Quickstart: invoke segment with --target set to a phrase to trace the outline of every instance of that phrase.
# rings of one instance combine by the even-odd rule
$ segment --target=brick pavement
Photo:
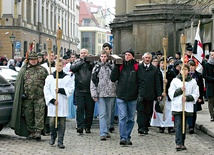
[[[170,134],[166,133],[163,134],[157,133],[157,128],[151,127],[148,135],[144,136],[139,136],[137,132],[137,124],[135,124],[134,130],[132,134],[132,140],[133,144],[132,146],[124,147],[119,146],[119,137],[117,125],[115,133],[111,134],[111,138],[106,141],[100,141],[99,136],[98,120],[96,119],[92,128],[92,133],[88,134],[78,135],[75,129],[75,120],[68,120],[64,143],[66,147],[65,149],[59,149],[56,145],[52,146],[48,145],[49,140],[49,136],[43,136],[41,141],[27,140],[14,134],[13,130],[7,128],[3,129],[0,135],[0,155],[165,155],[163,154],[170,155],[176,154],[180,155],[185,154],[192,155],[190,154],[199,155],[210,155],[214,154],[213,144],[207,141],[200,137],[196,134],[192,135],[187,134],[186,145],[188,149],[187,151],[176,152],[174,140],[175,138],[174,134]]]

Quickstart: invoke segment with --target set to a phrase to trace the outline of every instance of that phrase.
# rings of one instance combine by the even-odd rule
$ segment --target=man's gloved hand
[[[139,95],[138,94],[137,103],[142,103],[143,101],[143,97]]]
[[[115,59],[114,62],[114,67],[118,67],[122,64],[117,64]]]
[[[87,56],[86,55],[83,59],[86,63],[87,57]]]

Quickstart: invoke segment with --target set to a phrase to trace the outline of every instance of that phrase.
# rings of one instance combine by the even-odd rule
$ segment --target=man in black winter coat
[[[95,104],[92,98],[91,99],[90,87],[90,83],[92,70],[94,66],[95,65],[90,62],[86,62],[84,58],[87,56],[88,56],[88,50],[86,49],[81,49],[80,52],[80,60],[76,61],[71,65],[70,69],[75,75],[75,99],[77,106],[76,112],[77,128],[77,132],[79,133],[83,133],[83,129],[85,128],[85,132],[87,133],[91,133],[91,131],[90,131],[93,119],[94,107]]]
[[[137,73],[138,71],[138,64],[136,60],[134,60],[134,51],[130,48],[126,50],[125,55],[125,60],[122,65],[116,65],[113,69],[110,77],[112,82],[114,82],[118,81],[116,89],[116,93],[117,97],[116,102],[118,107],[119,123],[120,141],[120,145],[132,145],[131,138],[131,133],[133,129],[135,121],[134,122],[136,108],[138,91]]]
[[[205,80],[206,88],[206,94],[208,98],[208,103],[209,111],[211,119],[211,121],[214,121],[214,51],[213,49],[210,53],[209,59],[208,59],[207,63],[204,64],[203,76]]]
[[[143,55],[143,63],[139,65],[138,75],[139,89],[138,96],[137,109],[137,113],[138,133],[141,134],[148,134],[149,129],[148,128],[150,120],[152,116],[153,110],[153,102],[156,97],[157,97],[158,100],[161,100],[163,98],[161,97],[162,93],[160,79],[158,71],[158,68],[152,65],[151,63],[152,57],[151,53],[148,52]]]

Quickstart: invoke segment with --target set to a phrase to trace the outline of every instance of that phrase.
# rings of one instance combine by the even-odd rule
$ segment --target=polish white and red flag
[[[198,60],[200,64],[197,66],[196,70],[200,71],[202,68],[201,64],[204,57],[203,46],[202,42],[201,41],[199,33],[200,27],[200,20],[199,22],[196,33],[194,45],[193,52],[194,57]]]
[[[203,45],[200,38],[199,33],[199,28],[198,26],[196,33],[194,45],[193,52],[195,58],[201,63],[204,57],[203,46]]]

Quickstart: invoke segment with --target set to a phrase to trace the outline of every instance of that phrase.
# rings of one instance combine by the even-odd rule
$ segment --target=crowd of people
[[[115,60],[109,59],[112,52],[111,44],[105,43],[99,57],[99,61],[94,61],[86,59],[89,55],[89,51],[81,48],[79,58],[77,58],[76,54],[70,53],[65,56],[56,63],[54,52],[47,55],[38,54],[33,51],[30,52],[29,56],[22,65],[15,86],[15,96],[10,126],[14,129],[16,134],[27,137],[27,139],[41,139],[41,134],[50,132],[50,145],[54,145],[58,135],[58,148],[65,148],[63,142],[66,125],[66,117],[75,118],[77,125],[76,129],[79,134],[85,133],[90,134],[94,115],[95,101],[98,105],[99,124],[100,132],[99,134],[101,142],[111,138],[111,132],[114,132],[114,122],[115,115],[118,116],[119,123],[120,145],[132,145],[131,135],[135,122],[135,116],[137,116],[138,134],[145,135],[149,134],[149,127],[154,126],[159,128],[159,133],[164,133],[166,127],[169,133],[175,133],[175,142],[177,151],[186,150],[185,142],[186,134],[182,132],[183,124],[182,122],[183,112],[186,119],[184,125],[188,124],[188,132],[193,135],[198,111],[202,110],[201,105],[204,104],[204,98],[208,99],[209,110],[211,119],[209,120],[214,121],[214,113],[213,109],[214,99],[214,50],[210,52],[202,64],[204,72],[200,73],[196,70],[199,63],[194,57],[192,45],[188,45],[183,59],[180,52],[175,53],[174,57],[168,56],[165,63],[162,51],[144,53],[141,61],[136,61],[134,49],[129,48],[123,53],[125,57],[122,64],[118,64]],[[156,106],[160,106],[161,102],[164,106],[161,112],[156,110]]]

